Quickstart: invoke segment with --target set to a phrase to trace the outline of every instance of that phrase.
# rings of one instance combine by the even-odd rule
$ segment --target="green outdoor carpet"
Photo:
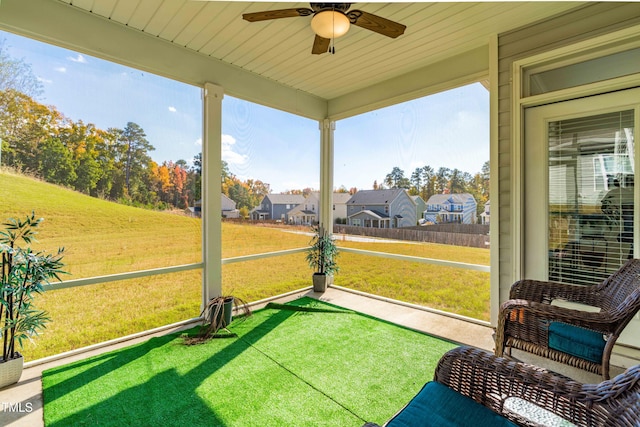
[[[201,345],[183,346],[180,333],[152,339],[143,343],[45,371],[42,377],[45,425],[49,427],[90,425],[109,426],[275,426],[316,426],[359,427],[369,420],[381,424],[407,403],[433,375],[434,369],[441,355],[455,344],[309,298],[301,298],[285,305],[272,304],[245,319],[235,319],[229,329],[238,337],[211,340]]]

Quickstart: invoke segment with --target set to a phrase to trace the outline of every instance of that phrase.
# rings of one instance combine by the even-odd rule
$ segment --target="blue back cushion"
[[[422,389],[401,412],[397,414],[387,423],[386,427],[512,427],[518,427],[512,422],[471,399],[462,395],[435,381],[426,384]]]
[[[598,332],[560,322],[551,322],[549,326],[549,340],[548,344],[550,348],[596,363],[601,363],[604,349],[606,342],[603,337],[603,334]]]

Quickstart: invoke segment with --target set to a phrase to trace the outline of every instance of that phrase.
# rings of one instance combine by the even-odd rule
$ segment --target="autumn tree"
[[[86,124],[81,120],[77,122],[72,122],[57,130],[57,136],[72,155],[74,163],[76,176],[73,186],[76,190],[86,194],[97,196],[96,189],[99,181],[110,169],[99,161],[102,155],[101,151],[104,147],[103,132],[98,129],[92,123]]]
[[[63,115],[53,107],[49,107],[39,103],[29,96],[13,89],[0,91],[0,136],[2,140],[2,164],[13,166],[20,170],[26,170],[37,171],[41,146],[64,122]]]
[[[188,196],[186,192],[187,176],[187,172],[183,165],[186,163],[180,163],[182,164],[175,163],[170,170],[170,174],[173,187],[173,199],[172,204],[177,207],[183,209],[188,206]]]
[[[193,164],[189,171],[189,177],[187,185],[189,189],[191,197],[191,202],[201,199],[201,193],[202,171],[202,153],[198,153],[193,159]]]

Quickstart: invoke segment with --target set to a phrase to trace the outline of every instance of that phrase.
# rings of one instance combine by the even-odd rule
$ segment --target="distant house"
[[[193,217],[201,217],[201,212],[202,200],[200,199],[201,200],[194,201],[194,206],[190,206],[185,209],[184,211],[186,215]]]
[[[416,209],[417,215],[416,213],[417,220],[419,220],[423,218],[424,211],[426,210],[426,203],[420,196],[416,195],[417,196],[411,196],[411,197],[416,205]]]
[[[385,189],[383,190],[365,190],[359,191],[351,197],[347,203],[347,211],[348,225],[365,227],[382,228],[395,228],[415,226],[417,221],[416,214],[416,204],[404,189]]]
[[[477,224],[477,203],[474,197],[468,193],[462,193],[460,194],[440,194],[431,196],[427,202],[427,207],[424,213],[424,220],[435,223],[452,223]]]
[[[319,192],[312,192],[304,201],[303,203],[293,208],[287,215],[289,224],[302,224],[307,225],[319,223],[319,208],[320,204],[319,199]],[[334,192],[332,196],[333,202],[333,215],[334,221],[341,219],[346,219],[347,213],[346,203],[352,196],[348,193],[338,193]]]
[[[347,193],[338,193],[334,192],[332,197],[333,199],[333,218],[334,222],[347,220],[347,203],[351,197],[351,194]]]
[[[239,218],[239,211],[236,207],[236,202],[235,202],[227,196],[221,192],[221,213],[222,217],[229,218]],[[201,199],[194,202],[194,206],[188,207],[184,212],[190,216],[197,217],[201,217],[202,209],[202,201]]]
[[[279,194],[266,194],[259,205],[251,211],[250,215],[252,220],[280,220],[284,222],[288,222],[287,213],[295,207],[304,202],[305,198],[301,195]]]
[[[319,219],[319,192],[314,192],[304,199],[303,203],[296,206],[287,213],[288,222],[291,224],[302,225],[310,225],[318,223]]]
[[[480,218],[481,224],[490,224],[490,201],[487,201],[484,206],[484,212],[480,214]]]
[[[229,198],[229,197],[222,193],[221,196],[221,203],[222,217],[229,218],[239,218],[239,211],[236,207],[236,202]]]

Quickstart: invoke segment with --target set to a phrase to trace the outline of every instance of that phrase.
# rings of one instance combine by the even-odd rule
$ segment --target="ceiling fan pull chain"
[[[335,13],[332,16],[332,34],[331,43],[330,52],[332,55],[335,54]],[[335,12],[335,7],[334,7],[331,9]]]

